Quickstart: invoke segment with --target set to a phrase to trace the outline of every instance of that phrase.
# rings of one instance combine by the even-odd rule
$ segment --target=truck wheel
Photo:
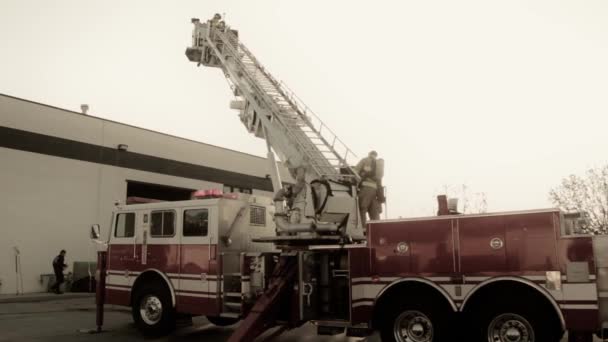
[[[498,342],[560,342],[561,335],[551,319],[541,313],[531,302],[524,305],[503,303],[494,307],[489,307],[477,316],[470,324],[479,325],[480,329],[471,329],[479,333],[477,337],[479,341]]]
[[[238,322],[240,320],[236,318],[221,317],[217,316],[206,316],[207,320],[214,325],[223,327],[232,325]]]
[[[175,313],[171,301],[169,294],[165,287],[157,283],[146,284],[136,290],[135,299],[132,306],[132,313],[135,324],[142,333],[147,336],[162,336],[167,334],[174,330],[176,325]]]
[[[443,330],[446,330],[446,317],[438,308],[438,306],[409,303],[401,303],[395,305],[387,311],[387,319],[383,321],[380,330],[381,338],[383,342],[435,342],[442,341]]]

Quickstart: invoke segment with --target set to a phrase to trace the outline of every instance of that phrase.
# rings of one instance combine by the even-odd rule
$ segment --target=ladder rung
[[[242,305],[242,303],[238,302],[224,302],[224,306],[235,309],[240,309]]]
[[[311,165],[318,174],[327,174],[335,177],[339,172],[339,168],[346,164],[345,159],[335,150],[336,138],[331,131],[323,135],[321,131],[325,126],[322,122],[316,123],[317,119],[313,112],[312,117],[303,113],[306,107],[293,97],[290,90],[277,81],[259,62],[251,52],[232,35],[227,35],[224,40],[229,47],[226,54],[233,55],[241,62],[242,70],[247,76],[249,81],[253,81],[256,94],[272,104],[270,109],[272,118],[280,121],[286,131],[293,136],[296,143],[302,148],[302,152],[306,157]],[[237,292],[225,292],[224,297],[238,298],[242,295]],[[239,305],[241,304],[226,302],[227,305]],[[314,124],[309,120],[316,120]],[[233,274],[239,277],[240,274]],[[338,140],[342,147],[342,142]]]
[[[235,313],[219,313],[220,317],[235,318],[240,318],[240,315]]]
[[[224,296],[231,297],[239,297],[239,299],[242,295],[241,293],[237,292],[223,292]]]

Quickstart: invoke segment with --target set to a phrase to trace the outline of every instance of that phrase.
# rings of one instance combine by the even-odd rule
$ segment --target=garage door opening
[[[127,181],[127,203],[131,204],[134,203],[140,203],[160,201],[173,201],[190,200],[192,192],[196,190],[156,184],[133,181]]]

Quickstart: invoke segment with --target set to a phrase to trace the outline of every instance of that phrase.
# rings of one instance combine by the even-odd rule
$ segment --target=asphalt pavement
[[[194,318],[194,325],[181,328],[169,336],[153,340],[144,338],[133,326],[130,311],[126,308],[111,306],[106,306],[104,332],[97,334],[83,332],[95,328],[95,311],[94,298],[90,296],[41,296],[37,301],[34,297],[26,300],[23,296],[19,302],[10,301],[5,298],[4,302],[0,302],[0,342],[11,341],[50,341],[55,342],[114,341],[175,341],[186,342],[191,341],[204,342],[226,341],[234,329],[229,327],[225,328],[213,326],[203,318]],[[348,342],[361,341],[378,342],[381,340],[375,335],[365,339],[355,338],[349,338],[343,335],[333,336],[316,336],[314,327],[308,324],[300,328],[289,331],[271,340],[275,342],[305,342],[309,341],[332,342]]]
[[[14,303],[0,303],[0,341],[51,341],[55,342],[108,341],[177,341],[184,342],[191,341],[204,342],[226,341],[234,329],[229,327],[225,328],[213,326],[203,318],[195,318],[193,326],[180,328],[173,334],[167,337],[152,340],[142,337],[133,325],[130,312],[127,308],[106,305],[104,331],[98,335],[81,332],[95,328],[95,306],[93,297],[79,298],[65,298],[59,297],[54,300],[18,302]],[[334,337],[316,336],[314,326],[306,325],[301,328],[289,331],[272,340],[278,342],[299,342],[310,341],[333,342],[353,342],[362,340],[339,335]],[[380,341],[376,338],[365,341]]]

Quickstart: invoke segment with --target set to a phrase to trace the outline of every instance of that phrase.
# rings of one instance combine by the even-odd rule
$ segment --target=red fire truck
[[[267,141],[274,189],[282,188],[274,158],[275,152],[290,171],[294,182],[293,204],[286,207],[282,198],[269,199],[262,196],[205,191],[188,201],[148,203],[118,206],[112,220],[106,250],[100,252],[97,277],[98,325],[103,323],[103,304],[131,306],[135,325],[145,334],[156,335],[170,332],[178,319],[203,315],[216,325],[229,325],[243,320],[229,340],[248,342],[275,325],[290,329],[311,321],[321,335],[345,333],[350,336],[366,336],[378,330],[383,341],[421,342],[448,341],[527,342],[558,342],[567,330],[572,341],[590,341],[593,333],[606,333],[608,322],[608,237],[576,234],[580,222],[557,209],[466,215],[450,212],[445,197],[439,197],[439,215],[432,217],[371,221],[364,230],[358,212],[357,183],[361,180],[347,159],[353,153],[282,84],[273,78],[238,39],[238,33],[216,16],[204,23],[194,19],[193,45],[185,52],[190,60],[206,66],[221,68],[229,81],[236,98],[232,105],[249,131]]]

